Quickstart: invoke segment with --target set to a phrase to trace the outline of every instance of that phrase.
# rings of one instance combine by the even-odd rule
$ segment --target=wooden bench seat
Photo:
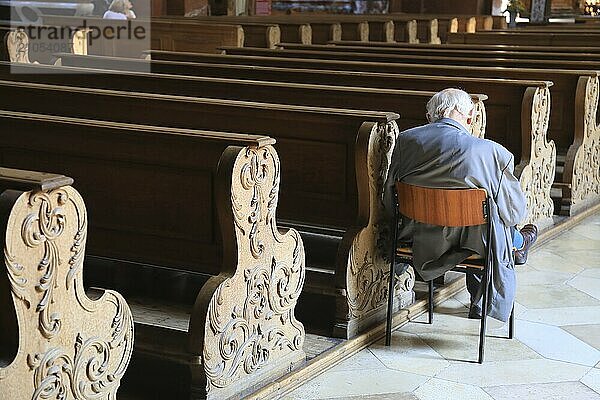
[[[390,46],[381,46],[376,42],[350,42],[342,41],[340,42],[332,42],[328,46],[322,45],[315,45],[309,46],[292,43],[281,43],[276,47],[294,50],[324,50],[338,52],[377,53],[378,54],[393,55],[398,54],[402,55],[433,56],[471,58],[493,58],[547,60],[562,60],[581,61],[585,60],[596,61],[600,60],[599,47],[593,52],[581,52],[561,53],[553,51],[548,53],[545,47],[540,46],[536,51],[526,51],[480,48],[477,44],[464,49],[448,49],[439,46],[433,47],[427,47],[403,46],[397,43]]]
[[[59,391],[66,398],[96,397],[115,398],[131,358],[134,340],[132,315],[127,303],[119,293],[111,290],[97,290],[97,296],[87,297],[83,287],[83,273],[88,217],[83,199],[71,185],[74,180],[62,175],[0,168],[0,178],[2,218],[5,266],[0,274],[0,391],[4,399],[27,400]],[[2,136],[20,137],[24,132],[12,130],[11,124],[2,119]],[[2,147],[3,161],[7,150]],[[7,152],[15,152],[17,148],[12,147]]]
[[[346,337],[353,336],[373,323],[383,320],[385,313],[385,304],[363,299],[385,299],[378,291],[366,292],[359,290],[357,275],[374,268],[373,275],[385,281],[386,264],[377,245],[381,214],[378,198],[384,185],[378,178],[387,164],[398,128],[395,121],[398,115],[391,113],[343,110],[210,99],[46,85],[12,81],[1,84],[3,92],[17,94],[18,100],[9,102],[9,96],[0,100],[2,107],[17,111],[35,109],[49,114],[95,118],[189,128],[222,130],[246,133],[263,132],[277,139],[278,151],[282,161],[282,179],[280,217],[289,223],[315,227],[336,227],[343,232],[336,258],[336,297],[331,298],[330,310],[335,310],[335,335]],[[413,300],[412,286],[398,291],[399,303],[405,305]],[[350,314],[346,307],[354,307],[356,303],[365,308],[354,308]],[[310,275],[307,275],[307,288],[310,289]],[[180,258],[189,256],[177,253]],[[93,107],[81,107],[92,103]],[[337,299],[337,307],[332,307]]]
[[[577,46],[596,47],[600,46],[598,39],[598,34],[580,32],[582,33],[574,32],[551,33],[541,32],[537,33],[533,32],[495,32],[491,31],[489,32],[479,32],[475,34],[461,33],[452,33],[448,35],[448,43],[457,44],[455,43],[476,44],[494,44],[540,46]]]
[[[419,55],[396,53],[383,53],[354,51],[344,48],[338,49],[334,46],[302,45],[298,46],[292,45],[293,49],[272,49],[250,48],[222,48],[227,54],[235,55],[263,56],[314,59],[322,59],[384,63],[426,63],[440,65],[483,66],[527,68],[570,69],[576,69],[581,70],[598,68],[599,63],[593,60],[580,61],[576,60],[532,59],[524,59],[472,57],[441,55]]]
[[[87,267],[89,284],[119,288],[126,297],[134,300],[133,314],[136,324],[136,355],[174,361],[188,369],[178,385],[191,380],[190,390],[196,397],[219,399],[248,392],[286,373],[305,359],[302,349],[304,329],[294,316],[294,309],[304,281],[304,255],[301,239],[295,230],[278,230],[274,216],[276,212],[280,165],[271,138],[257,135],[197,131],[16,112],[0,111],[3,128],[0,145],[4,165],[54,165],[76,175],[82,192],[88,199],[90,218]],[[252,333],[256,347],[249,350],[243,346],[236,349],[237,356],[232,359],[223,354],[223,341],[249,340]],[[158,324],[148,324],[143,307],[154,307],[154,312],[171,314],[175,308],[182,311]],[[163,394],[162,381],[158,376],[150,387]],[[253,300],[269,299],[260,311],[254,309]],[[188,324],[171,323],[184,313]],[[268,349],[268,355],[257,356],[258,349]],[[238,327],[227,325],[235,319]],[[146,380],[153,373],[145,370]],[[253,368],[238,368],[244,363]],[[263,276],[273,279],[264,283]]]
[[[349,46],[363,46],[389,48],[424,49],[453,50],[475,50],[488,51],[532,52],[555,53],[596,53],[600,51],[599,47],[579,46],[553,46],[541,45],[537,46],[525,45],[518,45],[474,44],[463,44],[465,43],[451,44],[447,43],[443,44],[413,43],[403,43],[399,42],[395,43],[373,42],[366,43],[355,41],[341,41],[335,42],[333,41],[329,43],[338,46],[348,45]]]

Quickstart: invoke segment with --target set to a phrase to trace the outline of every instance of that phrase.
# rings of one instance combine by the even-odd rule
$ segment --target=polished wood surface
[[[481,225],[487,223],[487,214],[485,207],[487,192],[483,189],[445,189],[429,188],[412,185],[397,181],[396,186],[398,198],[398,209],[401,214],[418,222],[439,226],[456,227]]]
[[[598,39],[598,34],[589,33],[567,32],[544,32],[536,33],[527,31],[523,33],[503,32],[479,32],[475,34],[457,33],[448,34],[448,43],[485,44],[525,45],[534,46],[572,46],[576,47],[580,46],[599,47],[600,43]]]

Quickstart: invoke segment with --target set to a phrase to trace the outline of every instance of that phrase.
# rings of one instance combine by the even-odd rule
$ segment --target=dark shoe
[[[537,239],[538,235],[538,231],[536,226],[531,224],[526,224],[520,231],[524,239],[524,243],[521,249],[515,250],[515,265],[522,265],[526,263],[529,249],[534,244]]]
[[[477,306],[471,305],[470,308],[468,316],[469,319],[481,319],[481,312]]]

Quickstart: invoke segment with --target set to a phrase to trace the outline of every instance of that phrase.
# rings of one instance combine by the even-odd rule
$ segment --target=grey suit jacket
[[[485,188],[491,198],[491,211],[493,264],[490,289],[490,304],[488,315],[505,322],[510,315],[515,295],[516,284],[515,280],[511,228],[521,222],[527,215],[526,201],[517,178],[513,175],[514,165],[513,155],[500,144],[484,139],[475,138],[459,123],[449,118],[444,118],[433,123],[404,131],[399,135],[393,154],[384,191],[384,206],[388,217],[392,218],[395,206],[394,194],[396,181],[427,187],[442,188]],[[403,216],[399,232],[399,240],[412,238],[414,245],[414,267],[425,281],[438,277],[475,252],[483,256],[485,252],[486,226],[462,228],[442,227],[417,223]],[[473,301],[480,303],[482,290],[480,290]]]

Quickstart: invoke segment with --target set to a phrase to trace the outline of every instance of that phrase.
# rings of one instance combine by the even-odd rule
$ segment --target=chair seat
[[[463,261],[459,266],[470,268],[478,269],[483,270],[484,268],[484,264],[485,260],[478,254],[473,254]],[[402,245],[396,249],[396,254],[398,257],[412,259],[413,255],[412,247],[408,245]]]

